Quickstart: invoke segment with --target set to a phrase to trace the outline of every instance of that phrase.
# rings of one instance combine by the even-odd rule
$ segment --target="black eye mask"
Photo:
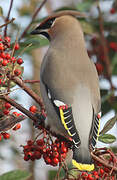
[[[49,19],[45,22],[40,25],[35,29],[39,30],[37,29],[41,30],[42,28],[42,30],[49,29],[52,25],[55,19],[56,18],[53,18]]]

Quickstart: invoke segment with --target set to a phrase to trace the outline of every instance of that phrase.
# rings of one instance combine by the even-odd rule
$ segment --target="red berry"
[[[17,42],[15,45],[15,50],[18,50],[20,46],[19,45]]]
[[[96,171],[93,172],[94,175],[98,175],[98,172]]]
[[[61,159],[64,160],[65,159],[67,154],[66,153],[62,153],[61,155]]]
[[[95,179],[98,180],[99,178],[99,176],[97,175],[95,175]]]
[[[15,63],[16,62],[16,58],[14,57],[12,57],[11,60],[12,63]]]
[[[33,141],[32,140],[28,140],[27,143],[30,147],[31,146],[33,145]]]
[[[4,48],[3,43],[0,43],[0,49],[1,51],[5,49]]]
[[[20,115],[16,112],[11,113],[17,117]]]
[[[4,52],[1,52],[0,55],[0,57],[5,58],[6,58],[6,56]]]
[[[50,156],[49,158],[47,155],[44,159],[47,164],[50,164],[51,162]]]
[[[5,104],[5,108],[7,109],[11,108],[11,104],[7,102]]]
[[[100,172],[103,176],[104,172],[104,171],[101,167]]]
[[[21,72],[19,69],[15,69],[14,72],[15,75],[18,76],[22,73]]]
[[[52,156],[53,154],[53,158],[54,157],[58,158],[59,157],[59,153],[57,152],[53,152]]]
[[[8,53],[6,53],[6,59],[10,59],[10,54]]]
[[[17,61],[17,62],[19,65],[23,64],[23,62],[22,58],[19,58]]]
[[[43,146],[44,144],[44,140],[42,139],[40,139],[36,141],[37,145],[39,146]]]
[[[100,63],[96,63],[96,68],[99,74],[101,74],[103,72],[104,68],[102,64]]]
[[[2,139],[2,135],[0,133],[0,142]]]
[[[2,36],[0,34],[0,41],[2,41]]]
[[[85,172],[82,172],[81,176],[85,177],[85,176],[89,175]]]
[[[8,64],[8,60],[4,59],[2,63],[3,66],[6,66]]]
[[[33,113],[35,113],[37,111],[37,107],[33,105],[33,106],[30,107],[29,110],[30,111]]]
[[[115,42],[110,42],[109,45],[109,47],[115,51],[117,51],[117,43]]]
[[[35,151],[34,155],[36,159],[40,159],[41,157],[41,153],[39,151]]]
[[[52,161],[56,166],[59,162],[59,159],[55,157],[55,158],[52,159]]]
[[[115,8],[111,8],[110,11],[111,14],[113,14],[117,11],[116,10]]]
[[[52,148],[53,152],[55,151],[59,151],[58,150],[57,146],[55,146]]]
[[[6,41],[10,43],[11,40],[10,37],[8,37],[8,36],[4,38]]]
[[[89,180],[93,180],[92,174],[88,174],[88,178]]]
[[[30,160],[29,159],[29,158],[26,154],[24,157],[25,162],[26,161]]]
[[[63,146],[62,148],[61,146],[61,152],[64,153],[65,153],[69,150],[67,148]]]
[[[105,172],[109,173],[109,169],[105,167],[104,170]]]
[[[33,155],[32,152],[28,152],[27,155],[29,158]]]
[[[3,111],[4,115],[8,115],[10,111],[8,109],[4,109]]]
[[[19,123],[12,129],[15,131],[21,128],[21,124]]]
[[[10,138],[10,134],[5,132],[6,133],[2,133],[4,139],[9,139]]]

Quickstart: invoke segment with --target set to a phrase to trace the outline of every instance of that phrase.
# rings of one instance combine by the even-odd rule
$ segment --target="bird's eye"
[[[50,28],[53,23],[55,19],[56,18],[51,18],[53,19],[49,19],[46,23],[46,25],[50,26]]]

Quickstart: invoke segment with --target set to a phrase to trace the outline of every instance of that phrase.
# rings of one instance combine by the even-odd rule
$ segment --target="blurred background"
[[[102,100],[102,107],[101,130],[107,121],[116,115],[117,107],[117,40],[117,0],[101,0],[97,1],[91,0],[47,0],[46,4],[43,7],[34,20],[32,24],[26,33],[21,39],[21,48],[19,52],[29,44],[32,43],[31,47],[26,49],[24,53],[20,56],[24,59],[24,71],[23,75],[24,79],[32,79],[39,80],[39,71],[41,62],[44,54],[47,50],[49,42],[41,37],[33,37],[29,35],[30,31],[45,17],[50,14],[54,11],[69,9],[76,10],[86,13],[87,17],[86,19],[82,19],[80,20],[84,33],[86,42],[86,46],[88,53],[90,57],[94,62],[98,71],[100,81],[100,85]],[[25,145],[28,139],[33,139],[37,130],[33,129],[32,122],[28,119],[21,122],[22,127],[19,131],[15,132],[11,131],[11,139],[0,142],[0,175],[11,170],[18,169],[25,169],[32,173],[31,180],[42,180],[52,179],[50,174],[53,170],[57,169],[46,165],[43,160],[40,160],[32,162],[25,162],[23,159],[23,154],[21,145]],[[14,41],[18,32],[20,37],[30,22],[35,11],[40,5],[43,2],[40,0],[19,0],[21,1],[13,0],[13,6],[11,11],[10,18],[14,17],[16,19],[13,23],[8,26],[8,35],[12,37],[12,42]],[[19,89],[11,93],[11,97],[15,98],[17,102],[18,102],[28,109],[32,104],[36,104],[23,90]],[[4,19],[7,15],[11,0],[0,0],[0,25],[4,23]],[[117,141],[112,139],[111,144],[103,143],[99,141],[97,145],[98,147],[111,146],[117,148]],[[117,120],[112,124],[112,128],[108,132],[108,134],[111,134],[117,137]],[[34,84],[29,86],[40,96],[39,84]],[[104,38],[105,42],[103,42],[103,34]],[[97,7],[99,3],[100,8]]]

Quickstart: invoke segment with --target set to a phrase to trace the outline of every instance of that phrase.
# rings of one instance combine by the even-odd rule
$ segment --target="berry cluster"
[[[46,164],[49,164],[53,166],[56,166],[60,163],[58,162],[63,162],[65,160],[68,150],[68,143],[65,141],[61,141],[57,138],[54,142],[52,139],[51,135],[49,134],[48,134],[47,130],[44,129],[43,133],[44,135],[44,137],[40,139],[39,138],[33,141],[31,140],[27,141],[27,143],[24,147],[23,145],[24,159],[26,161],[31,160],[33,161],[37,159],[43,158]]]
[[[2,140],[2,136],[4,140],[5,138],[5,140],[10,138],[10,134],[7,132],[1,132],[0,135],[0,141]],[[12,129],[14,131],[16,131],[20,129],[21,128],[21,124],[19,123],[15,125]],[[16,113],[16,112],[15,111],[15,113]]]
[[[102,169],[104,168],[100,168],[100,169],[97,170],[99,171],[94,171],[90,173],[84,172],[83,172],[79,175],[78,179],[87,180],[99,180],[100,179],[101,180],[102,179],[115,180],[114,176],[110,176],[109,173],[109,171],[107,172],[106,168]]]
[[[88,50],[88,54],[91,59],[93,56],[96,56],[97,62],[96,60],[95,66],[96,64],[96,68],[97,70],[99,75],[100,75],[104,74],[105,60],[104,52],[102,46],[100,44],[100,40],[96,37],[94,36],[91,40],[90,42],[92,47],[92,50]],[[108,45],[107,48],[108,52],[112,54],[113,52],[113,55],[116,51],[117,53],[117,43],[113,41],[111,41],[106,44]]]
[[[1,67],[0,76],[0,86],[3,87],[7,87],[8,85],[8,75],[11,74],[17,76],[21,76],[23,69],[20,65],[24,63],[23,62],[22,58],[15,57],[14,55],[15,51],[19,49],[20,47],[18,43],[15,43],[15,44],[12,51],[11,46],[11,41],[10,37],[2,37],[0,34],[0,69]]]

